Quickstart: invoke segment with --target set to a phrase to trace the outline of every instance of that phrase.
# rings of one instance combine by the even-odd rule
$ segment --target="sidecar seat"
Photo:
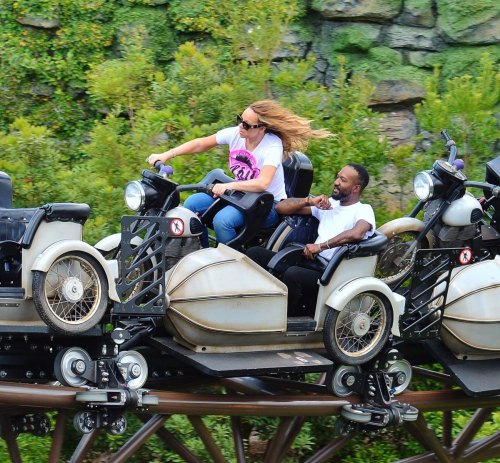
[[[334,273],[344,259],[373,256],[377,254],[387,246],[388,242],[388,238],[381,232],[375,230],[373,235],[369,238],[358,243],[348,244],[342,245],[330,261],[318,256],[312,261],[306,260],[303,255],[304,246],[295,243],[291,243],[276,254],[269,263],[268,268],[274,273],[282,274],[287,268],[293,265],[297,265],[322,272],[322,274],[319,280],[319,285],[327,287],[330,282]],[[303,300],[302,303],[310,311],[316,305],[316,301]],[[299,321],[304,324],[304,319]]]
[[[90,214],[90,207],[86,204],[73,204],[58,203],[54,204],[48,204],[39,208],[14,209],[0,208],[0,286],[20,286],[22,258],[22,249],[29,249],[40,223],[44,220],[48,222],[57,221],[70,221],[84,224]],[[54,237],[55,242],[58,237]]]

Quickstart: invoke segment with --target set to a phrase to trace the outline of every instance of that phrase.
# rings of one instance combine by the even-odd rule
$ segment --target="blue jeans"
[[[226,206],[214,216],[213,225],[217,240],[220,243],[226,244],[237,235],[237,229],[244,225],[244,214],[232,206]],[[213,197],[205,193],[196,193],[189,197],[184,203],[184,207],[200,215],[204,213],[215,201]],[[279,221],[279,215],[275,210],[276,201],[274,201],[272,208],[266,220],[263,225],[263,228],[269,228],[275,226]],[[208,232],[205,227],[202,234],[202,245],[209,248],[208,236]]]

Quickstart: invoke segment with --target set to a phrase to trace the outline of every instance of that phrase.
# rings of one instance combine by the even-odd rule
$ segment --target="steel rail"
[[[329,416],[338,415],[342,407],[347,404],[359,403],[362,398],[356,394],[342,399],[328,394],[300,395],[244,395],[151,391],[159,400],[159,405],[151,407],[151,412],[158,414],[245,416]],[[17,407],[40,407],[46,409],[84,409],[85,405],[75,400],[76,393],[84,389],[51,386],[4,383],[0,385],[0,406],[9,404]],[[406,392],[398,396],[398,400],[411,404],[422,412],[435,411],[449,411],[465,409],[490,408],[500,405],[500,396],[486,397],[470,397],[460,390],[440,390],[442,391]],[[135,413],[135,409],[127,412]]]

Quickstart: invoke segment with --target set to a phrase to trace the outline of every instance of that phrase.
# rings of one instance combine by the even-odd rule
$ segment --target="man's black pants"
[[[311,304],[307,309],[305,314],[301,302],[301,297],[307,298],[315,302],[316,301],[319,288],[318,281],[321,276],[321,272],[296,266],[291,266],[285,272],[282,279],[288,288],[288,317],[305,316],[303,315],[314,317],[315,304]],[[246,253],[247,256],[262,267],[266,269],[270,261],[276,253],[261,247],[251,247]]]

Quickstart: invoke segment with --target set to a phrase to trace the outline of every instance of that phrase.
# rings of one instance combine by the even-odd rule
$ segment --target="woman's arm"
[[[151,154],[147,160],[152,167],[157,160],[164,162],[177,156],[191,154],[201,153],[213,148],[218,145],[215,134],[210,136],[191,140],[175,148],[159,154]]]
[[[231,190],[253,192],[262,192],[268,189],[278,168],[268,165],[264,165],[261,170],[258,178],[250,180],[235,182],[216,184],[213,189],[214,197],[222,195],[227,190]]]

